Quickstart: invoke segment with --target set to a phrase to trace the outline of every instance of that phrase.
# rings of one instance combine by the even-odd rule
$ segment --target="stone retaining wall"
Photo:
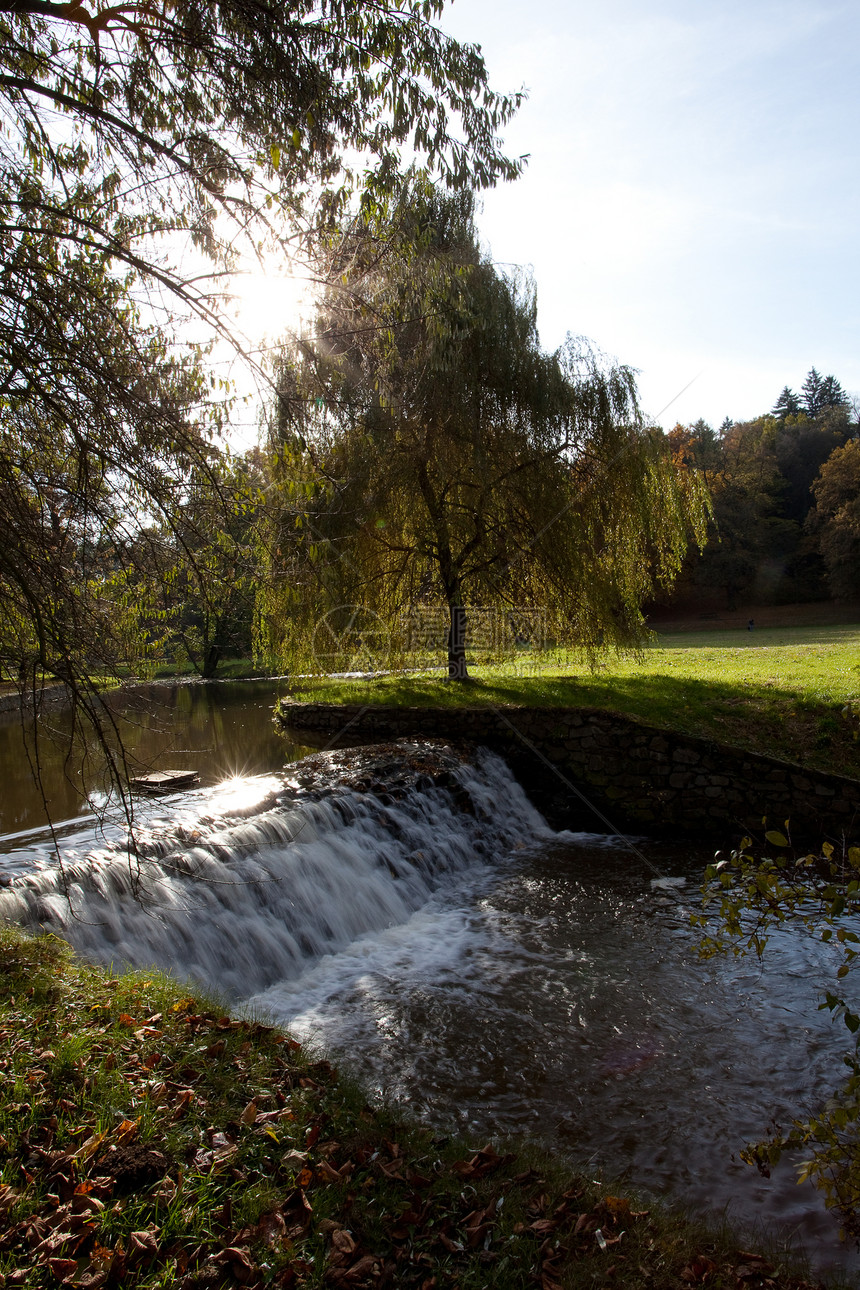
[[[320,743],[340,746],[416,736],[471,741],[501,751],[538,804],[557,826],[582,827],[637,825],[681,832],[722,836],[728,844],[749,829],[761,833],[763,816],[771,827],[782,828],[788,819],[794,840],[820,841],[822,837],[860,834],[860,782],[705,740],[653,727],[599,709],[473,708],[448,709],[300,703],[284,699],[276,710],[276,718],[285,729],[315,732]]]

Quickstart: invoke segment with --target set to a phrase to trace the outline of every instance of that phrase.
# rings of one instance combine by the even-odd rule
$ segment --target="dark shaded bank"
[[[623,824],[703,836],[760,832],[764,817],[770,826],[789,827],[795,841],[818,843],[824,837],[857,837],[860,832],[860,782],[699,738],[649,726],[614,713],[596,709],[383,707],[379,705],[304,703],[283,699],[275,709],[275,720],[284,731],[301,732],[303,741],[331,748],[407,737],[464,740],[485,745],[502,754],[535,803],[555,827],[598,830]]]

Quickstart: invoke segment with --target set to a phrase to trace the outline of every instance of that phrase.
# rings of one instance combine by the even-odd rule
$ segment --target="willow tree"
[[[559,352],[545,353],[538,342],[535,289],[527,276],[498,270],[479,247],[471,197],[441,197],[417,185],[402,213],[406,246],[423,245],[419,255],[381,247],[358,226],[348,230],[338,250],[338,288],[327,294],[315,337],[283,356],[278,410],[272,428],[272,461],[277,492],[270,547],[280,588],[263,605],[270,648],[287,654],[297,631],[304,640],[332,606],[350,602],[381,618],[394,632],[403,613],[424,605],[443,605],[449,614],[448,671],[450,679],[466,678],[466,622],[469,606],[540,607],[554,639],[584,647],[591,657],[608,648],[637,646],[646,637],[641,608],[657,585],[672,582],[691,536],[702,537],[707,494],[694,473],[676,471],[661,432],[646,428],[639,411],[633,375],[626,367],[601,365],[587,346],[569,339]]]

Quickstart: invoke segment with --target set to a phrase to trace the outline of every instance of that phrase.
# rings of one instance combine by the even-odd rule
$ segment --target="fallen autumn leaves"
[[[365,1107],[360,1094],[325,1061],[312,1061],[293,1040],[262,1024],[226,1016],[157,975],[111,978],[79,961],[55,938],[27,939],[8,929],[0,934],[0,1178],[0,1284],[7,1286],[211,1290],[217,1287],[399,1287],[432,1288],[618,1286],[778,1287],[782,1290],[809,1290],[808,1283],[751,1253],[721,1245],[675,1218],[650,1214],[543,1161],[538,1170],[514,1154],[499,1155],[491,1144],[477,1151],[396,1122],[386,1111]]]

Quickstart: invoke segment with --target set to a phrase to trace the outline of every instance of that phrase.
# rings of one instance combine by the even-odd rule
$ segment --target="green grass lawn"
[[[860,778],[860,625],[710,631],[666,634],[638,656],[610,656],[591,671],[586,661],[568,652],[552,656],[522,655],[500,664],[472,667],[473,678],[466,684],[449,684],[440,672],[394,675],[371,680],[314,680],[294,687],[295,698],[404,705],[488,705],[572,706],[610,709],[648,723],[679,730]]]

